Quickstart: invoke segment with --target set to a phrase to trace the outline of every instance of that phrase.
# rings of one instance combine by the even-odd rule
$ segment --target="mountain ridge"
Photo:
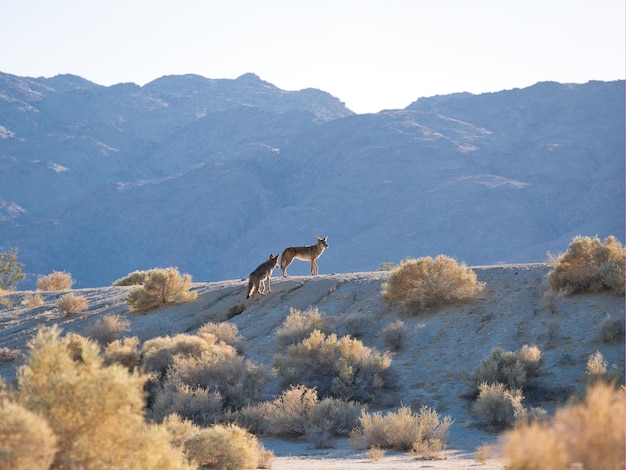
[[[574,235],[614,235],[624,241],[624,81],[579,84],[540,83],[530,87],[478,95],[463,93],[418,99],[404,109],[361,115],[350,112],[340,100],[320,90],[284,91],[250,73],[235,79],[209,79],[194,75],[161,77],[145,85],[121,84],[105,87],[68,74],[47,79],[22,78],[0,73],[0,251],[17,246],[31,286],[37,276],[56,270],[72,271],[78,287],[108,284],[134,270],[173,265],[200,281],[245,277],[263,258],[288,246],[314,243],[314,235],[329,236],[330,248],[320,261],[320,272],[369,271],[388,261],[443,253],[470,264],[545,261],[547,252],[563,252]],[[304,267],[294,266],[294,274],[307,272]]]

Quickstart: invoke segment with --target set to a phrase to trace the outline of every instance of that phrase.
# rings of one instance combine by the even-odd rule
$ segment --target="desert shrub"
[[[507,461],[507,470],[562,469],[580,468],[591,469],[621,469],[625,466],[624,388],[617,390],[612,386],[602,383],[598,383],[587,390],[586,399],[582,402],[569,404],[557,410],[553,418],[548,421],[532,422],[518,427],[507,433],[504,442],[504,454]]]
[[[144,312],[158,308],[167,304],[183,303],[197,299],[197,293],[190,291],[191,285],[191,277],[189,274],[181,275],[176,268],[167,268],[165,269],[153,269],[147,272],[145,280],[142,287],[136,287],[131,290],[126,299],[131,311],[136,312]]]
[[[106,347],[103,354],[105,366],[115,363],[122,365],[132,372],[140,365],[141,359],[141,355],[138,349],[139,339],[135,336],[109,342]]]
[[[526,384],[527,379],[539,376],[541,372],[540,368],[542,361],[542,354],[538,347],[534,345],[524,345],[521,349],[513,352],[505,351],[499,347],[494,348],[489,356],[483,359],[479,368],[472,375],[473,388],[478,391],[482,383],[492,384],[499,383],[511,390],[523,388]]]
[[[318,330],[327,333],[329,332],[326,319],[324,319],[317,308],[310,307],[304,311],[291,308],[281,327],[276,334],[277,343],[280,347],[285,348],[290,345],[302,342],[306,338],[315,330]]]
[[[263,365],[257,365],[237,354],[232,347],[223,343],[215,343],[209,351],[203,352],[199,357],[176,355],[166,375],[166,382],[177,384],[185,384],[195,388],[213,388],[222,395],[224,409],[237,409],[249,404],[272,377],[271,370]]]
[[[99,469],[104,468],[149,468],[141,459],[148,441],[154,437],[153,432],[148,432],[144,423],[144,408],[143,389],[146,378],[137,374],[129,374],[125,368],[116,364],[105,366],[96,343],[77,336],[60,338],[60,330],[55,327],[41,329],[32,344],[27,363],[18,371],[16,395],[23,406],[45,418],[57,437],[59,450],[55,458],[55,466],[61,468]],[[167,457],[169,448],[150,447],[151,461],[171,461],[175,456]],[[185,468],[180,458],[180,465],[168,468]]]
[[[610,344],[623,343],[625,339],[625,328],[624,321],[617,318],[611,317],[609,316],[603,320],[600,326],[600,331],[599,333],[600,339],[603,343]]]
[[[44,418],[15,403],[3,399],[0,403],[0,470],[15,470],[48,469],[52,463],[56,450],[56,436]]]
[[[44,305],[44,301],[42,295],[38,293],[31,293],[25,295],[21,303],[29,309],[33,309],[41,307]]]
[[[122,333],[129,330],[131,324],[130,320],[122,318],[118,315],[107,315],[85,328],[85,333],[103,346],[106,346]]]
[[[0,347],[0,364],[14,361],[15,360],[21,356],[21,354],[19,350],[15,349],[11,349],[7,347]]]
[[[54,271],[50,274],[45,276],[40,276],[37,281],[37,286],[39,290],[46,291],[56,291],[67,290],[71,288],[74,282],[72,278],[70,273]]]
[[[473,404],[472,411],[483,423],[504,426],[513,425],[514,421],[525,414],[522,405],[523,398],[521,390],[510,390],[504,385],[500,383],[481,383],[479,389],[479,396]]]
[[[63,295],[60,299],[57,306],[59,310],[65,314],[74,314],[79,313],[83,311],[88,308],[88,303],[87,299],[83,296],[79,296],[69,293],[70,294]]]
[[[145,283],[147,277],[148,271],[134,271],[126,276],[115,281],[112,285],[118,287],[123,287],[141,285]]]
[[[349,402],[334,398],[327,398],[319,401],[316,390],[302,385],[293,386],[271,402],[266,402],[246,407],[239,412],[237,421],[253,431],[269,435],[288,437],[307,436],[308,440],[318,448],[323,447],[332,436],[347,436],[358,423],[361,410],[365,409],[364,405],[353,401]]]
[[[405,259],[391,271],[387,282],[383,284],[383,296],[394,305],[403,305],[407,311],[415,310],[424,311],[434,306],[452,302],[474,299],[484,288],[484,284],[478,281],[475,273],[463,264],[458,264],[454,259],[440,254],[434,259],[430,257],[415,259]]]
[[[265,450],[256,437],[244,429],[232,424],[230,425],[217,425],[203,429],[185,441],[184,446],[185,455],[191,460],[195,461],[202,467],[224,470],[234,470],[264,468],[268,468],[273,457],[271,451]]]
[[[374,447],[382,449],[390,449],[402,451],[411,451],[428,457],[445,448],[448,430],[453,422],[448,415],[442,419],[435,410],[424,406],[415,414],[409,407],[403,406],[396,413],[390,412],[383,416],[382,412],[369,413],[362,411],[360,419],[360,426],[351,432],[350,444],[357,449],[365,449]]]
[[[598,382],[601,382],[609,384],[618,382],[620,379],[620,374],[615,365],[609,370],[607,367],[607,363],[602,354],[599,351],[589,356],[586,365],[585,374],[582,381],[588,386],[594,385]]]
[[[184,334],[178,334],[174,336],[158,337],[145,341],[141,349],[141,353],[143,357],[143,366],[146,371],[164,374],[173,362],[175,356],[179,356],[200,357],[202,353],[212,350],[214,354],[217,353],[216,358],[231,357],[235,355],[236,351],[231,347],[227,345],[213,350],[212,348],[216,341],[214,336],[206,336],[202,337],[194,335]]]
[[[175,414],[186,420],[198,425],[203,426],[214,424],[222,420],[223,412],[223,401],[220,393],[216,391],[212,391],[208,388],[196,387],[192,387],[188,385],[179,383],[165,383],[155,394],[153,402],[148,412],[148,417],[156,422],[160,422],[170,415]]]
[[[208,322],[201,327],[198,331],[198,336],[203,337],[206,335],[213,335],[219,341],[228,344],[237,350],[237,352],[242,353],[244,349],[245,338],[238,334],[238,329],[236,325],[232,323],[224,322],[216,323],[212,322]]]
[[[406,339],[406,329],[403,321],[398,319],[384,327],[382,331],[382,338],[385,345],[394,351],[399,351],[402,347]]]
[[[624,249],[619,241],[613,236],[607,237],[602,243],[598,237],[587,237],[577,236],[571,242],[566,253],[560,255],[554,262],[554,269],[548,274],[549,288],[556,291],[566,289],[571,293],[594,292],[605,290],[611,290],[620,295],[624,295],[624,268],[625,256]]]
[[[326,335],[318,330],[314,330],[311,335],[300,343],[289,346],[284,354],[275,354],[274,365],[284,384],[289,385],[302,384],[316,389],[322,398],[333,396],[347,400],[365,401],[373,399],[380,390],[389,385],[386,380],[390,373],[391,360],[388,354],[379,352],[366,346],[360,341],[346,336],[339,338],[334,334]]]

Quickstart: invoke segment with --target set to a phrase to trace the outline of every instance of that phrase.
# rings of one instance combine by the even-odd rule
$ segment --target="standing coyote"
[[[261,264],[250,274],[249,279],[247,295],[246,300],[252,295],[253,297],[255,289],[260,295],[265,295],[266,289],[269,294],[271,292],[270,285],[270,279],[274,268],[278,267],[278,261],[279,255],[274,256],[271,253],[268,260]],[[259,290],[262,284],[263,290]],[[267,288],[265,282],[267,279]]]
[[[315,245],[300,247],[289,247],[284,250],[281,257],[280,267],[281,267],[283,273],[283,277],[288,277],[286,271],[292,262],[294,258],[302,260],[310,260],[310,275],[318,275],[318,267],[316,261],[328,246],[327,241],[328,236],[321,238],[316,236],[317,243]]]

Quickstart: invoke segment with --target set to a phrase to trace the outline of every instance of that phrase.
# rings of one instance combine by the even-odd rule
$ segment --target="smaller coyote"
[[[261,264],[250,274],[249,279],[247,295],[246,299],[250,298],[250,296],[254,296],[254,291],[255,291],[262,295],[265,295],[266,289],[269,294],[271,292],[270,285],[270,279],[274,268],[278,267],[278,254],[275,256],[270,254],[268,260]],[[261,285],[262,285],[263,290],[259,290]],[[267,287],[265,282],[267,279]]]
[[[315,245],[299,247],[289,247],[284,250],[281,257],[280,267],[281,267],[283,273],[283,277],[288,277],[286,271],[292,262],[294,258],[302,260],[310,260],[310,275],[318,275],[318,267],[316,261],[322,254],[327,247],[328,249],[327,239],[328,237],[321,238],[316,236],[317,243]]]

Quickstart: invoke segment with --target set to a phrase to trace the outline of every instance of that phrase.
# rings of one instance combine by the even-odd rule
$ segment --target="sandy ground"
[[[66,332],[84,332],[85,327],[106,315],[119,314],[131,321],[131,330],[126,335],[137,335],[141,340],[183,332],[193,333],[207,322],[229,321],[235,324],[246,341],[244,354],[253,362],[271,364],[276,348],[275,335],[291,308],[303,310],[314,306],[336,323],[338,334],[350,334],[382,352],[386,348],[380,333],[385,326],[399,318],[406,325],[407,339],[400,351],[393,354],[392,368],[396,372],[397,384],[371,411],[395,411],[405,404],[417,411],[424,404],[453,419],[446,450],[439,460],[420,460],[407,453],[388,452],[378,461],[372,461],[364,451],[352,449],[346,439],[335,439],[333,448],[315,450],[307,442],[262,438],[264,446],[275,453],[272,469],[390,469],[415,468],[456,469],[467,468],[504,469],[506,463],[493,452],[485,463],[477,462],[474,455],[480,445],[498,445],[498,435],[486,431],[471,413],[466,378],[496,346],[515,351],[525,344],[536,344],[544,354],[543,373],[533,385],[545,391],[532,402],[524,401],[525,406],[541,406],[551,413],[582,385],[587,358],[599,350],[609,365],[614,365],[624,374],[624,343],[606,344],[599,339],[600,324],[609,316],[624,320],[624,299],[609,293],[572,296],[556,301],[550,309],[544,302],[549,267],[541,264],[472,267],[486,287],[481,299],[468,304],[441,307],[420,315],[407,315],[389,307],[381,295],[381,287],[388,276],[388,272],[345,273],[307,277],[273,278],[271,295],[261,297],[254,303],[245,300],[247,279],[193,284],[199,298],[191,303],[163,308],[146,314],[130,314],[125,300],[129,288],[113,287],[73,290],[74,294],[86,296],[89,310],[77,315],[63,315],[56,307],[59,298],[68,292],[43,293],[45,306],[30,310],[21,303],[26,293],[11,294],[12,307],[0,307],[0,346],[26,353],[26,345],[40,326],[57,324]],[[0,375],[7,381],[13,380],[20,359],[0,364]],[[271,399],[281,392],[273,382],[263,391],[265,399]]]

